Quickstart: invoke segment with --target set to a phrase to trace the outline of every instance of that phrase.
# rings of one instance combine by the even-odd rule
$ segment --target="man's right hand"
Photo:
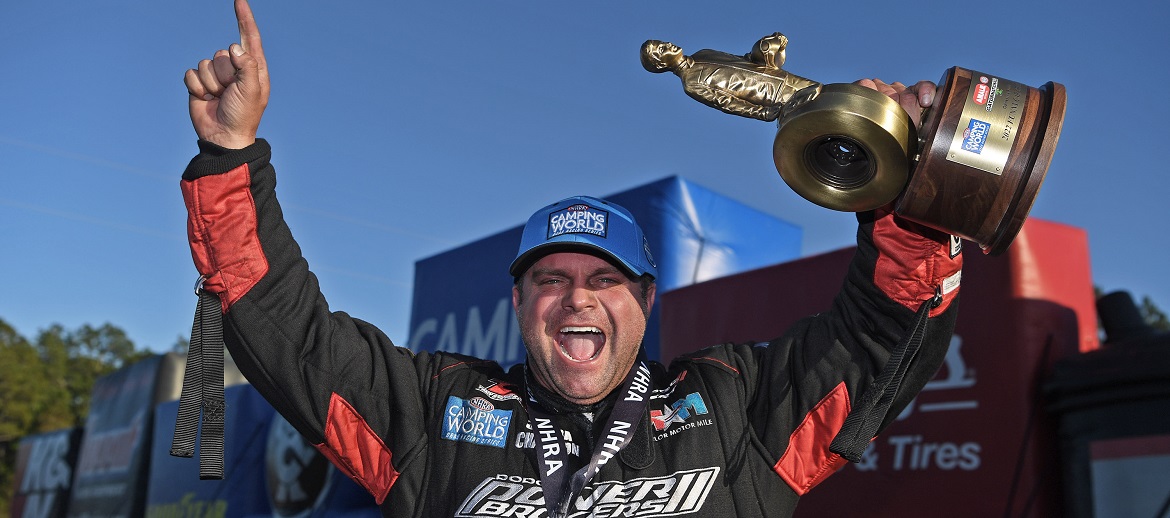
[[[199,138],[230,149],[241,149],[254,143],[261,118],[268,102],[270,86],[268,73],[259,31],[247,0],[235,0],[235,9],[240,35],[240,43],[214,53],[213,58],[200,61],[196,69],[187,70],[184,80],[189,93],[189,110],[192,124]]]

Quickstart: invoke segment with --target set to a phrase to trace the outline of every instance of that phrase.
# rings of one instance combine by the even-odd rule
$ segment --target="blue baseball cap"
[[[657,269],[644,233],[628,210],[616,204],[588,196],[573,196],[544,207],[531,216],[524,228],[518,253],[509,270],[512,276],[519,277],[540,258],[550,253],[569,250],[584,250],[600,252],[636,278],[645,275],[657,278]]]

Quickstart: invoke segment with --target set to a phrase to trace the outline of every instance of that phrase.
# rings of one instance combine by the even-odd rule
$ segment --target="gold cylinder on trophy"
[[[694,99],[727,113],[779,123],[772,151],[776,167],[784,181],[802,197],[833,210],[857,212],[889,206],[900,216],[975,242],[993,256],[1005,251],[1022,227],[1044,178],[1062,127],[1066,101],[1064,86],[1050,82],[1037,89],[993,75],[955,67],[947,70],[938,86],[933,107],[924,113],[920,130],[897,102],[869,88],[851,84],[821,84],[782,70],[788,38],[778,32],[760,39],[751,52],[743,56],[703,49],[688,57],[674,44],[650,39],[642,46],[642,66],[653,72],[672,71],[682,79],[685,92]]]

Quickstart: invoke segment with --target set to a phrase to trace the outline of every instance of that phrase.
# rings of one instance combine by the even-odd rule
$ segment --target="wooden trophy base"
[[[906,218],[975,242],[991,255],[998,255],[1007,249],[1023,225],[1045,176],[1062,128],[1066,103],[1065,87],[1049,81],[1038,89],[979,72],[954,67],[947,70],[939,84],[934,107],[927,113],[919,134],[924,136],[918,163],[905,188],[895,201],[895,212]]]

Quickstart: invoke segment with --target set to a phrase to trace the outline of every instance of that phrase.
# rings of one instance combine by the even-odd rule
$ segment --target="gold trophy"
[[[652,73],[671,71],[681,78],[686,94],[704,104],[734,115],[779,122],[772,152],[776,167],[784,181],[801,196],[828,209],[856,212],[892,205],[895,214],[978,243],[988,254],[997,255],[1007,249],[1026,219],[1052,158],[1062,126],[1066,102],[1065,87],[1051,81],[1037,89],[996,76],[955,67],[944,72],[932,107],[924,113],[920,131],[898,103],[871,89],[851,84],[823,84],[783,71],[787,38],[778,32],[760,39],[746,56],[705,49],[686,57],[680,48],[668,42],[649,40],[641,48],[642,65]]]

